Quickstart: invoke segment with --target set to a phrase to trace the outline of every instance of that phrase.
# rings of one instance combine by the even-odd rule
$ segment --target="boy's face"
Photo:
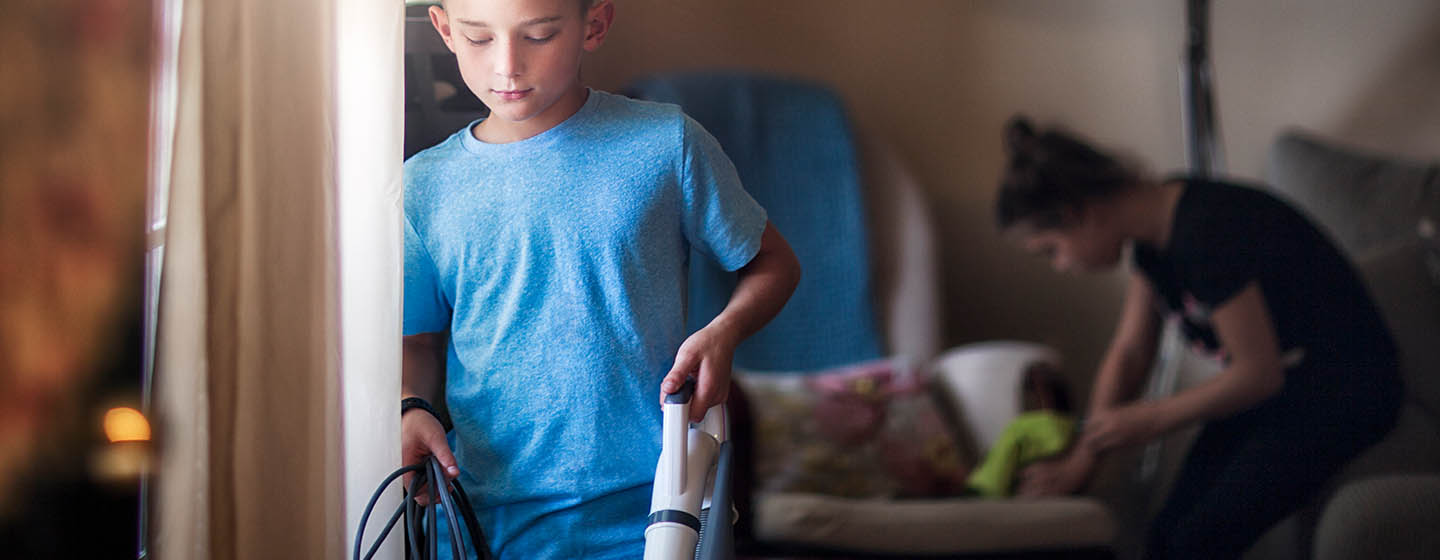
[[[432,22],[450,49],[456,54],[461,74],[469,89],[491,109],[492,117],[518,123],[543,115],[564,97],[583,93],[579,83],[580,58],[583,52],[596,50],[603,41],[614,12],[608,1],[599,1],[583,12],[577,0],[446,0],[444,7],[432,7],[430,13]]]

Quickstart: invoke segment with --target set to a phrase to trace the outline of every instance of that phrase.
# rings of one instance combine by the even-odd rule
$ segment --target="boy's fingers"
[[[677,391],[688,375],[689,373],[678,369],[674,369],[666,375],[662,382],[661,387],[662,391],[667,394],[673,393]]]
[[[691,408],[691,414],[692,420],[697,422],[703,419],[709,408],[724,401],[726,397],[725,393],[728,389],[728,383],[721,383],[720,375],[716,374],[714,365],[708,360],[701,363],[694,403]]]
[[[663,405],[664,396],[678,391],[685,380],[695,369],[692,358],[688,354],[682,353],[677,356],[676,361],[671,371],[666,374],[661,383],[661,401]]]
[[[455,459],[445,440],[442,437],[437,441],[432,440],[428,446],[431,452],[439,462],[441,467],[447,478],[453,479],[459,476],[460,472]]]

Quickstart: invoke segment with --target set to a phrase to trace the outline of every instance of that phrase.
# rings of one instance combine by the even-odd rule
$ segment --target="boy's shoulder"
[[[606,130],[606,137],[613,138],[615,135],[670,138],[679,141],[687,126],[693,125],[694,121],[686,116],[678,105],[638,99],[599,90],[592,90],[592,96],[598,97],[595,101],[597,118],[591,121],[591,125]]]
[[[468,133],[469,128],[475,123],[471,122],[436,144],[416,153],[402,163],[402,168],[404,175],[407,179],[430,173],[458,159],[463,151],[461,144],[461,135]]]
[[[613,117],[627,117],[639,120],[650,120],[658,122],[673,122],[683,117],[683,113],[677,104],[644,100],[592,88],[591,95],[597,96],[597,107],[603,112]]]
[[[593,105],[591,118],[586,119],[585,127],[597,133],[590,135],[609,141],[640,137],[670,139],[681,141],[690,128],[699,127],[698,123],[686,115],[679,106],[675,104],[637,99],[600,90],[592,90],[592,98],[587,105]],[[409,176],[444,167],[447,163],[466,158],[463,137],[475,123],[468,124],[437,144],[415,154],[404,162],[404,171]]]
[[[663,159],[680,154],[686,139],[701,127],[675,104],[642,100],[593,89],[581,122],[573,123],[564,141],[538,144],[523,157],[532,157],[546,151],[574,155],[578,149],[602,148],[636,157],[648,155]],[[433,146],[414,154],[403,163],[403,178],[407,192],[414,196],[433,189],[444,189],[446,184],[458,176],[473,177],[474,165],[488,159],[467,148],[467,137],[473,121]],[[522,152],[508,151],[504,157],[513,158]]]

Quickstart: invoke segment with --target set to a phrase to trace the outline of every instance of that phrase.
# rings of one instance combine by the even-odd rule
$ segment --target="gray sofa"
[[[1408,162],[1345,148],[1306,132],[1294,130],[1281,134],[1271,146],[1265,183],[1322,227],[1356,264],[1401,349],[1405,396],[1395,428],[1384,439],[1351,462],[1316,501],[1270,530],[1245,556],[1248,560],[1440,558],[1440,244],[1433,233],[1440,214],[1440,162]],[[1191,429],[1170,436],[1151,448],[1131,450],[1106,459],[1088,491],[1108,503],[1121,529],[1114,545],[1120,558],[1138,558],[1145,524],[1159,510],[1197,430]],[[1219,366],[1190,352],[1179,342],[1169,361],[1176,372],[1176,386],[1157,390],[1164,393],[1193,386],[1217,372]],[[1163,359],[1152,378],[1168,366]]]
[[[1433,230],[1440,215],[1440,162],[1408,162],[1340,147],[1306,132],[1290,131],[1281,135],[1271,149],[1266,182],[1325,228],[1359,267],[1401,350],[1406,397],[1394,432],[1348,465],[1325,498],[1275,529],[1249,556],[1267,558],[1312,557],[1325,560],[1360,558],[1440,558],[1440,280],[1437,275],[1440,253]]]

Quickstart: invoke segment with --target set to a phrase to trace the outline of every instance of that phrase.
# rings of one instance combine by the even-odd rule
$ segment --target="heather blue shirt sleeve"
[[[758,252],[767,220],[767,213],[744,189],[734,166],[714,137],[688,115],[685,119],[681,178],[682,202],[682,221],[687,241],[701,254],[714,260],[727,271],[735,271],[749,263]]]
[[[450,327],[452,308],[441,287],[435,264],[408,215],[405,220],[404,249],[404,296],[402,333],[407,336],[424,333],[447,331]]]

